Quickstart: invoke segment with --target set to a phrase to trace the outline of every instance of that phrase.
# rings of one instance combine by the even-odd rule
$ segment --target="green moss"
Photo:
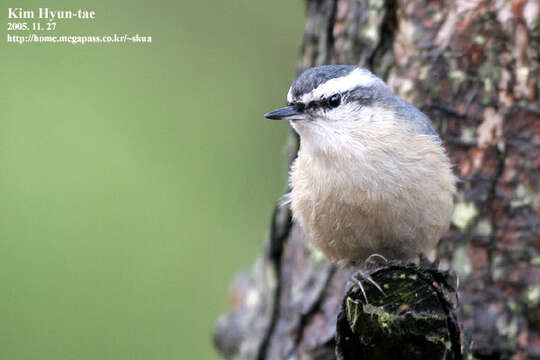
[[[514,300],[510,300],[508,303],[508,306],[513,313],[516,314],[521,314],[523,310],[523,307],[519,303]]]
[[[356,301],[349,297],[347,297],[346,302],[346,309],[347,313],[346,313],[351,329],[355,329],[358,320],[359,314],[359,310],[360,302]]]
[[[515,198],[511,200],[510,205],[512,208],[516,208],[529,205],[533,203],[533,197],[534,192],[531,187],[532,186],[520,184],[516,189],[515,194]]]
[[[396,319],[396,316],[390,313],[385,311],[383,307],[376,307],[372,305],[368,304],[364,304],[363,309],[364,313],[370,315],[373,320],[378,324],[379,328],[387,330],[391,333],[391,328],[394,323]]]
[[[492,222],[488,219],[481,219],[477,224],[474,231],[475,235],[484,236],[488,236],[492,235],[493,229]]]
[[[536,306],[539,304],[540,300],[540,285],[531,285],[527,290],[526,295],[526,299],[529,305],[532,306]]]
[[[446,350],[449,351],[451,350],[451,343],[446,336],[427,336],[426,339],[427,339],[431,342],[436,344],[440,344],[443,345]]]
[[[369,1],[369,7],[366,12],[365,22],[361,25],[360,29],[360,33],[364,41],[367,41],[370,45],[375,46],[379,43],[380,39],[380,15],[384,6],[384,1],[381,0]]]
[[[484,62],[478,69],[478,76],[481,78],[486,79],[490,79],[494,81],[499,78],[499,74],[500,70],[493,66],[493,64],[489,62]]]
[[[465,144],[474,144],[476,141],[476,130],[475,128],[467,127],[463,127],[461,133],[460,140]]]
[[[470,274],[472,270],[467,250],[467,246],[465,244],[456,248],[453,255],[452,266],[458,273],[462,278],[467,278]]]
[[[484,78],[483,80],[484,90],[486,94],[490,94],[493,92],[494,88],[492,80],[488,78]]]
[[[484,107],[492,102],[492,97],[488,94],[484,94],[481,99],[481,103]]]
[[[506,267],[503,261],[503,257],[499,254],[497,256],[496,254],[492,260],[492,276],[494,280],[499,280],[505,277],[506,271]]]
[[[345,341],[350,341],[365,345],[365,350],[376,358],[390,358],[399,354],[414,354],[420,349],[430,349],[428,358],[435,358],[454,349],[453,341],[459,341],[459,338],[449,332],[448,321],[446,306],[452,306],[445,302],[441,302],[440,295],[446,296],[447,285],[445,281],[433,276],[429,270],[419,269],[410,264],[389,270],[376,270],[371,275],[375,281],[382,285],[385,290],[384,296],[366,281],[365,291],[370,303],[364,303],[363,293],[355,285],[350,289],[344,303],[344,310],[347,323],[342,325],[350,327],[356,337],[347,337]],[[399,343],[400,349],[394,348]]]
[[[452,223],[462,231],[464,231],[471,225],[478,214],[478,211],[475,204],[472,202],[466,203],[468,202],[459,202],[455,204],[454,211],[452,218]]]
[[[449,77],[454,83],[459,84],[463,83],[466,79],[467,78],[466,74],[462,71],[457,69],[455,69],[451,71],[450,70]]]
[[[496,326],[499,333],[504,336],[509,340],[513,342],[514,342],[518,331],[517,319],[515,317],[511,318],[507,318],[503,316],[500,316],[496,322]]]
[[[463,304],[462,311],[464,316],[468,317],[469,316],[472,314],[472,309],[471,305],[467,304]]]
[[[473,42],[479,45],[484,45],[486,40],[484,36],[480,35],[475,35],[473,38]]]
[[[434,83],[433,86],[428,86],[427,88],[428,92],[432,98],[437,98],[439,95],[440,91],[440,87],[438,82],[436,83]]]

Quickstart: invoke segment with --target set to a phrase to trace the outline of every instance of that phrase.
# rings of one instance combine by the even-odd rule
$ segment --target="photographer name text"
[[[86,24],[92,27],[97,26],[95,10],[86,8],[63,9],[46,7],[40,8],[33,8],[13,7],[8,9],[7,34],[7,42],[19,44],[44,43],[58,44],[67,43],[76,45],[97,44],[148,43],[152,43],[152,36],[147,34],[141,35],[132,32],[94,33],[89,33],[86,29],[78,33],[59,33],[62,29],[57,29],[57,25],[77,22]]]
[[[39,8],[35,10],[32,10],[20,8],[8,8],[8,19],[45,19],[49,20],[66,19],[86,19],[90,20],[95,19],[97,13],[93,10],[84,9],[70,10],[63,10],[47,8]]]

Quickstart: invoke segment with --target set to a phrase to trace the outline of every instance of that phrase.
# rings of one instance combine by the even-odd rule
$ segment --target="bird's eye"
[[[339,106],[341,102],[341,96],[340,94],[336,94],[329,98],[328,103],[330,106],[334,108]]]

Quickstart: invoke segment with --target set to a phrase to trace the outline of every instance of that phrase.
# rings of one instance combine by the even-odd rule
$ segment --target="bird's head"
[[[294,81],[287,94],[287,106],[265,114],[265,118],[277,120],[289,120],[292,126],[301,137],[304,143],[326,150],[340,147],[344,144],[353,144],[365,137],[387,136],[397,131],[414,131],[437,136],[428,118],[416,108],[393,93],[382,80],[367,70],[358,66],[342,65],[329,65],[311,68],[305,71]]]

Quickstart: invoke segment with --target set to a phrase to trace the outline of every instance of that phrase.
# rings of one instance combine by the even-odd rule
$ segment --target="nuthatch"
[[[300,137],[300,148],[290,174],[291,192],[288,196],[294,219],[298,221],[311,241],[331,259],[345,266],[361,266],[370,255],[377,254],[389,259],[410,260],[422,253],[433,260],[437,243],[442,234],[448,229],[452,214],[455,189],[455,178],[439,137],[427,116],[415,107],[392,92],[383,81],[367,70],[357,66],[331,65],[307,69],[295,80],[287,95],[288,106],[265,114],[267,119],[288,120]]]

